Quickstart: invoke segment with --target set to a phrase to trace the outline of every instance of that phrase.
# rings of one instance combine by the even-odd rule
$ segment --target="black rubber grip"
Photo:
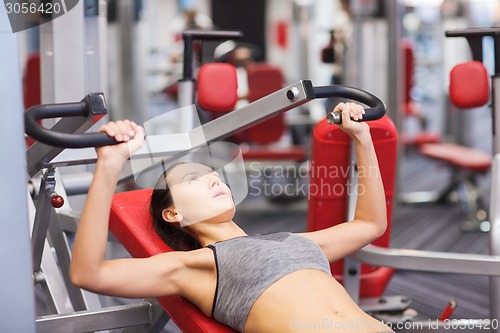
[[[324,98],[337,97],[346,98],[366,105],[370,108],[366,109],[362,119],[356,121],[370,121],[379,119],[385,115],[386,111],[386,106],[379,98],[372,94],[360,89],[346,86],[334,85],[330,86],[322,86],[314,87],[315,98]],[[341,124],[342,121],[341,112],[339,111],[332,112],[327,113],[326,119],[329,124]]]
[[[66,148],[75,148],[98,147],[120,143],[113,138],[102,132],[80,134],[56,132],[45,128],[39,125],[36,121],[42,119],[79,116],[88,117],[95,115],[102,115],[107,113],[107,108],[103,93],[93,93],[86,96],[82,101],[75,103],[48,104],[35,106],[28,109],[24,114],[25,126],[25,132],[34,139],[46,144],[57,147]]]

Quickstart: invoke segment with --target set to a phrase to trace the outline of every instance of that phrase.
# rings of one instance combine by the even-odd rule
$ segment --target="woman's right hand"
[[[334,111],[342,111],[342,122],[339,126],[344,132],[348,133],[351,137],[355,138],[369,134],[369,127],[367,123],[361,122],[357,122],[354,120],[361,120],[365,112],[364,108],[360,105],[352,102],[346,103],[341,102],[335,107]]]
[[[110,122],[99,128],[98,132],[105,132],[108,136],[112,137],[117,141],[122,143],[119,144],[106,146],[95,148],[98,156],[98,160],[110,160],[123,163],[136,151],[141,148],[144,142],[144,129],[133,122],[128,120],[124,120],[122,121]]]

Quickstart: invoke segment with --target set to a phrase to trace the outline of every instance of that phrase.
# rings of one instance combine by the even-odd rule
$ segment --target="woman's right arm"
[[[99,129],[123,143],[112,146],[103,147],[96,149],[98,156],[93,180],[89,189],[76,234],[70,269],[71,281],[77,286],[97,293],[122,297],[149,297],[174,294],[179,292],[176,281],[184,271],[182,253],[167,253],[143,259],[125,259],[105,260],[105,252],[108,239],[108,225],[111,204],[121,170],[131,154],[142,146],[144,139],[144,132],[142,128],[129,121],[120,121],[113,123],[109,123]]]

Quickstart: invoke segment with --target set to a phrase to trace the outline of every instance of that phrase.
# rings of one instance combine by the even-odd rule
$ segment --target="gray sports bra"
[[[319,246],[313,241],[301,236],[286,232],[271,234],[239,237],[215,243],[207,246],[214,251],[217,274],[217,284],[212,311],[212,317],[218,321],[227,325],[243,333],[248,314],[252,306],[259,296],[272,284],[286,275],[299,270],[308,269],[315,269],[323,271],[331,275],[329,262]]]

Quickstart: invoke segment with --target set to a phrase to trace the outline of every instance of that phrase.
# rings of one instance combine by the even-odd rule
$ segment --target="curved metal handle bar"
[[[75,103],[65,103],[40,105],[29,108],[24,115],[26,134],[41,142],[52,146],[64,148],[76,148],[97,147],[116,144],[118,143],[114,138],[110,137],[105,133],[95,133],[75,134],[56,132],[45,128],[37,124],[36,120],[51,118],[80,116],[87,117],[94,115],[102,115],[107,113],[107,108],[103,93],[93,93],[86,96],[82,101]]]
[[[362,121],[370,121],[379,119],[385,115],[386,111],[386,106],[379,98],[374,95],[363,90],[351,87],[336,85],[324,86],[313,87],[315,96],[315,98],[344,97],[364,104],[371,108],[365,110]],[[332,112],[327,113],[326,119],[329,124],[341,124],[342,121],[341,112],[339,111]]]

